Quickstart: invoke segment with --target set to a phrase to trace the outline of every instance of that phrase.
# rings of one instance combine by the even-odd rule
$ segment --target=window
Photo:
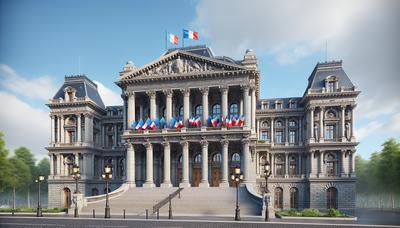
[[[294,101],[290,101],[289,106],[289,108],[296,108],[297,107],[297,103]]]
[[[275,170],[276,168],[275,172],[277,176],[282,176],[284,175],[285,163],[282,155],[280,155],[276,157],[275,162]]]
[[[277,131],[275,134],[275,143],[277,144],[281,144],[282,142],[282,131]]]
[[[333,208],[337,209],[337,189],[333,187],[331,187],[327,189],[327,197],[326,195],[327,201],[327,209],[329,209]]]
[[[282,121],[277,121],[276,123],[276,127],[282,127]]]
[[[296,187],[292,187],[290,190],[290,208],[293,209],[297,209],[298,207],[298,189]]]
[[[262,103],[262,109],[264,110],[268,109],[269,103]]]
[[[201,117],[203,113],[203,106],[201,105],[199,105],[195,107],[195,111],[194,115],[197,116]]]
[[[328,81],[330,82],[326,82],[328,83],[327,88],[327,92],[334,92],[335,90],[335,83],[331,81]]]
[[[267,128],[268,127],[268,123],[269,122],[266,121],[262,122],[261,127],[263,128]]]
[[[295,156],[291,156],[289,162],[289,175],[294,176],[292,175],[296,175],[297,161]]]
[[[326,125],[325,128],[325,138],[328,140],[333,140],[334,138],[334,125]]]
[[[326,175],[329,176],[335,176],[336,174],[336,159],[334,154],[330,153],[329,152],[326,156],[325,160],[326,168]]]
[[[200,153],[196,155],[194,161],[196,163],[201,163],[202,159],[202,155]]]
[[[289,143],[291,144],[295,144],[296,138],[296,131],[291,130],[289,133]]]
[[[220,163],[222,159],[222,157],[220,153],[218,153],[214,155],[213,158],[213,162],[217,162]]]
[[[274,198],[274,207],[279,209],[283,209],[283,189],[279,187],[277,187],[276,189],[275,187]]]
[[[212,115],[213,117],[220,116],[221,114],[221,106],[219,104],[215,104],[214,106],[213,104],[212,111]]]
[[[282,109],[283,107],[282,103],[280,102],[279,102],[275,104],[277,110],[278,109]]]
[[[239,114],[239,108],[237,104],[236,103],[232,103],[230,106],[230,115],[234,116],[238,116]]]
[[[179,111],[179,116],[183,116],[184,114],[184,107],[182,106],[180,106]]]
[[[295,127],[296,126],[296,122],[292,120],[290,121],[289,122],[289,126],[291,127]]]
[[[264,155],[260,157],[260,166],[259,164],[260,170],[261,172],[259,173],[264,174],[265,168],[264,170],[264,165],[267,161],[267,157],[268,156]]]
[[[261,134],[261,140],[267,141],[268,139],[268,132],[266,131],[262,131]]]
[[[240,155],[238,153],[234,153],[232,156],[232,157],[231,161],[234,162],[240,162]]]

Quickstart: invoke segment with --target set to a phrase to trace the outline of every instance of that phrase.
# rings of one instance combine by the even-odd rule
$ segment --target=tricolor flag
[[[162,117],[160,121],[160,126],[161,128],[165,128],[166,124],[166,121],[164,117]]]
[[[150,129],[150,126],[152,122],[151,122],[150,118],[147,118],[147,119],[143,126],[142,127],[143,130],[147,130]]]
[[[175,126],[175,122],[176,122],[175,118],[172,117],[170,120],[170,123],[169,124],[171,128],[174,128]]]
[[[135,129],[137,124],[135,120],[133,120],[131,127],[132,125],[132,129]]]
[[[195,125],[198,127],[202,126],[201,125],[201,117],[197,117],[195,121]]]
[[[244,123],[245,119],[244,115],[243,117],[242,115],[237,122],[236,125],[240,127],[242,127]]]
[[[140,120],[136,126],[135,129],[137,130],[141,130],[144,123],[142,119],[140,119]]]
[[[178,41],[179,39],[177,38],[179,37],[173,34],[169,34],[169,42],[173,44],[178,45]]]
[[[184,29],[183,32],[183,38],[189,39],[198,40],[198,32],[187,30]]]

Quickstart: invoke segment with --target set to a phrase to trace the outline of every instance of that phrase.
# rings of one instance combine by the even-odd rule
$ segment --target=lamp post
[[[37,215],[35,216],[40,217],[44,216],[42,214],[41,202],[40,193],[40,185],[43,180],[44,182],[44,176],[40,175],[39,175],[35,181],[37,184],[38,182],[38,200],[37,211]]]
[[[104,168],[104,173],[103,171],[102,177],[105,182],[106,186],[106,199],[105,214],[105,218],[110,218],[110,209],[109,205],[108,188],[109,182],[112,178],[112,166],[110,165],[106,165]]]
[[[266,194],[269,194],[268,185],[268,179],[271,175],[272,173],[271,168],[270,170],[271,165],[267,160],[263,165],[264,169],[265,187],[265,192],[266,208],[265,217],[265,221],[269,221],[269,195]]]
[[[231,174],[231,180],[236,183],[236,202],[235,217],[235,221],[239,221],[241,220],[240,215],[240,211],[239,204],[238,199],[239,201],[238,194],[238,188],[240,183],[243,179],[243,174],[241,172],[240,167],[236,166],[234,170],[234,173]]]
[[[78,165],[74,165],[72,169],[72,176],[75,181],[76,186],[75,190],[75,194],[76,194],[80,193],[78,187],[78,181],[80,178],[80,167]],[[77,195],[75,195],[75,202],[74,217],[79,217],[78,210],[77,199]]]

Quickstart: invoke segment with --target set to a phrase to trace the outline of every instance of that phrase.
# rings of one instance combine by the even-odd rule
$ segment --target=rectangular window
[[[294,144],[296,140],[295,138],[296,136],[296,132],[294,131],[290,131],[289,134],[289,142],[290,144]]]
[[[275,134],[275,143],[277,144],[281,144],[282,142],[282,131],[277,131]]]
[[[268,137],[268,132],[266,131],[262,131],[261,134],[261,140],[268,141],[269,140]]]
[[[325,128],[325,138],[329,140],[333,140],[334,138],[334,125],[326,125]]]
[[[276,175],[279,176],[283,176],[284,174],[284,165],[282,164],[276,164]]]
[[[334,82],[328,82],[328,86],[327,89],[328,91],[326,92],[334,92],[334,88],[335,90],[334,86]]]
[[[290,108],[296,108],[296,106],[297,106],[295,102],[290,102],[289,105]]]
[[[276,109],[282,109],[282,103],[276,103]]]

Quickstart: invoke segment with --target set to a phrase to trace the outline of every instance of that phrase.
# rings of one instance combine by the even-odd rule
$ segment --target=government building
[[[355,147],[358,143],[354,134],[356,98],[360,93],[343,70],[341,61],[317,63],[310,75],[303,95],[299,97],[265,99],[260,96],[260,84],[261,77],[255,53],[249,48],[241,61],[223,56],[216,56],[208,46],[192,46],[167,50],[161,57],[143,67],[136,67],[131,60],[125,64],[116,83],[121,89],[121,106],[105,106],[94,82],[85,75],[66,76],[64,83],[47,105],[50,109],[51,127],[51,141],[47,148],[50,158],[51,170],[49,178],[49,208],[74,208],[73,197],[76,183],[72,177],[72,166],[80,166],[81,176],[78,182],[79,191],[84,194],[82,211],[104,207],[104,195],[106,191],[102,175],[105,165],[111,165],[113,175],[109,186],[111,211],[131,210],[144,211],[146,207],[166,197],[179,187],[183,188],[182,199],[175,199],[178,212],[180,201],[186,204],[181,213],[189,208],[194,214],[198,208],[205,207],[197,213],[224,213],[224,204],[233,214],[235,198],[235,186],[230,177],[235,167],[240,167],[243,176],[239,199],[244,214],[261,214],[265,189],[264,164],[270,161],[272,174],[268,180],[268,189],[271,193],[271,203],[275,210],[314,208],[324,210],[331,208],[348,211],[355,210]],[[206,209],[204,201],[211,205],[215,202],[215,206]],[[143,206],[135,210],[132,205]]]

